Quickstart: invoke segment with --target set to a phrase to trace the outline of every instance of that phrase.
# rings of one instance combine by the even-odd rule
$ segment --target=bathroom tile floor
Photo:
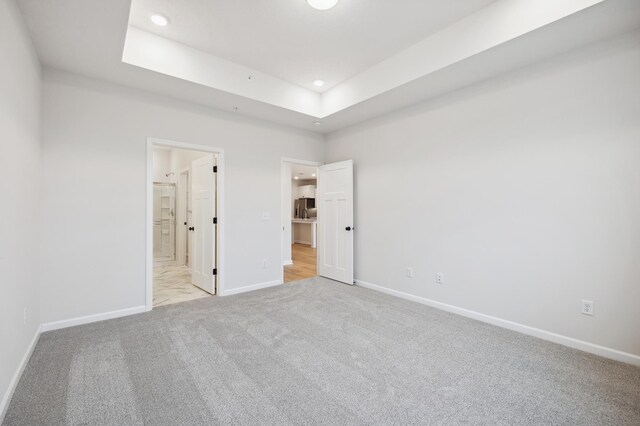
[[[191,284],[191,274],[186,266],[177,266],[166,265],[162,266],[155,266],[153,270],[153,306],[155,307],[197,299],[210,296],[210,294]]]

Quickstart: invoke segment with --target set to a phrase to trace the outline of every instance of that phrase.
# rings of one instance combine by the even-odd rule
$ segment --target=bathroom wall
[[[157,148],[153,150],[153,181],[166,183],[173,182],[173,176],[167,176],[172,170],[171,163],[172,151],[167,149]]]

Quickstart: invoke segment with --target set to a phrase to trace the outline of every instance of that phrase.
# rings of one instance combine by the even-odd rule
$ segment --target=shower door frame
[[[173,187],[174,191],[173,200],[173,259],[168,259],[158,260],[154,258],[154,263],[160,264],[164,264],[164,262],[177,262],[177,198],[177,186],[175,183],[167,182],[162,182],[154,181],[152,184],[154,188],[156,185],[161,186],[166,186]],[[155,224],[155,217],[154,219],[154,226]],[[153,196],[155,197],[155,193]]]

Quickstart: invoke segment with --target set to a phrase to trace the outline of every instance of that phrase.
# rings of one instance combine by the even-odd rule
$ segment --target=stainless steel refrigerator
[[[294,217],[300,219],[305,219],[317,216],[316,215],[315,202],[315,198],[301,198],[295,200],[294,205]]]

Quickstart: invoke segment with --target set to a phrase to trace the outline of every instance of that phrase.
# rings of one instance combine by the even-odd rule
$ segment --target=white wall
[[[640,101],[640,32],[578,51],[405,110],[327,136],[327,162],[353,158],[355,162],[356,212],[355,254],[356,278],[362,281],[534,327],[640,356]],[[595,317],[580,315],[580,299],[595,301]],[[434,284],[436,271],[445,273],[445,285]],[[406,267],[414,267],[416,278],[406,278]]]
[[[190,169],[193,161],[203,157],[212,154],[207,152],[184,150],[171,150],[170,171],[174,173],[172,177],[172,181],[176,183],[178,182],[180,173],[186,169]]]
[[[167,176],[172,170],[172,150],[164,149],[153,149],[153,182],[171,183],[175,183],[174,175]]]
[[[281,279],[280,174],[281,156],[317,160],[322,158],[324,145],[321,136],[194,105],[107,83],[70,74],[46,70],[43,84],[43,152],[45,181],[43,199],[45,214],[43,233],[43,291],[42,318],[47,322],[145,305],[145,218],[146,138],[151,137],[224,148],[225,152],[225,251],[225,289],[232,289]],[[271,221],[262,221],[262,212],[271,212]],[[267,260],[267,268],[263,269],[263,259]]]
[[[154,148],[153,151],[153,182],[178,183],[180,173],[184,170],[190,168],[192,161],[210,154],[200,151],[193,151],[181,149]]]
[[[40,135],[41,121],[40,111],[41,105],[40,65],[32,46],[21,16],[13,0],[0,1],[0,119],[0,210],[0,222],[3,226],[0,239],[0,343],[0,423],[22,361],[39,328],[38,262],[39,258],[40,177],[41,159]],[[25,324],[24,317],[25,308],[27,315]]]

